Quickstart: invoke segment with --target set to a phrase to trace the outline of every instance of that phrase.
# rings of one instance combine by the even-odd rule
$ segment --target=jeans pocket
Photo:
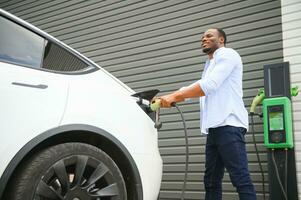
[[[247,130],[246,128],[240,127],[239,128],[240,132],[244,135],[246,134]]]
[[[232,132],[234,139],[235,137],[235,141],[245,143],[245,139],[246,129],[242,127],[237,127],[231,126],[231,134]]]

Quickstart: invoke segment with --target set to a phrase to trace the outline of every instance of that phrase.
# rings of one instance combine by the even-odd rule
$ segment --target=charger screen
[[[269,115],[269,121],[270,127],[270,131],[280,130],[284,130],[284,125],[283,121],[284,123],[283,116],[284,118],[283,112],[270,112]]]

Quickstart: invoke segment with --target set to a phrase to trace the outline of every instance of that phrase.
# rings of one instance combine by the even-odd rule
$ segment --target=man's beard
[[[217,45],[213,45],[211,46],[206,48],[206,47],[202,49],[203,52],[207,54],[213,54],[215,51],[216,50],[220,47]]]
[[[202,51],[207,54],[212,52],[213,49],[211,48],[203,48]]]

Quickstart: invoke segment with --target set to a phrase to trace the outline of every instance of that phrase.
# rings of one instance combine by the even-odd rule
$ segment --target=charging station
[[[291,103],[291,92],[289,66],[288,61],[283,63],[273,64],[264,66],[264,90],[265,98],[263,102],[264,142],[265,147],[268,148],[268,169],[269,191],[269,200],[297,200],[298,198],[296,174],[295,157],[293,138]]]
[[[268,98],[263,101],[264,131],[264,145],[268,148],[293,148],[292,119],[291,108],[291,104],[290,100],[286,97],[278,97],[274,98]]]

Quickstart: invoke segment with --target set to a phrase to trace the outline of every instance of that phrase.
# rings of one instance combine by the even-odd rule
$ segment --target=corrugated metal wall
[[[283,41],[283,45],[284,61],[290,62],[291,84],[293,86],[297,86],[301,89],[301,13],[301,0],[281,0],[282,5]],[[301,95],[292,98],[294,135],[295,141],[295,152],[297,173],[298,189],[300,193],[301,189]],[[301,199],[301,195],[299,192],[299,199]]]
[[[222,27],[228,35],[228,46],[236,49],[242,56],[244,63],[244,100],[248,108],[258,88],[263,88],[263,65],[283,61],[282,45],[281,12],[280,0],[249,0],[245,1],[233,0],[224,1],[202,0],[188,1],[184,0],[172,1],[154,0],[144,1],[121,1],[113,0],[107,1],[61,0],[57,1],[49,0],[38,1],[34,0],[13,0],[9,1],[1,1],[0,7],[24,19],[51,34],[90,58],[137,91],[158,88],[164,94],[194,82],[200,77],[206,57],[202,52],[200,46],[200,36],[208,27]],[[185,148],[181,120],[175,109],[163,111],[161,120],[165,122],[159,134],[159,141],[160,149],[164,162],[164,172],[161,193],[161,199],[179,199],[184,175]],[[185,199],[204,199],[203,177],[204,173],[204,151],[205,137],[200,135],[199,126],[199,105],[197,100],[181,104],[189,129],[190,158],[187,190]],[[252,137],[249,133],[246,137],[250,171],[258,194],[258,199],[262,199],[261,175],[255,153]],[[262,144],[263,139],[261,120],[256,118],[255,122],[256,138],[259,143],[260,156],[263,161],[265,173],[267,169],[265,149]],[[226,173],[223,186],[224,199],[233,200],[238,198]],[[295,71],[300,72],[296,67]],[[298,119],[298,114],[294,117]]]

